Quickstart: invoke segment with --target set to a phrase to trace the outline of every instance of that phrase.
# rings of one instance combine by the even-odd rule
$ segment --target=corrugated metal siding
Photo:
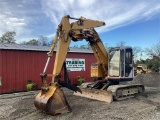
[[[40,79],[39,75],[42,69],[43,68],[42,63],[44,64],[43,60],[40,62],[38,61],[45,58],[45,53],[41,52],[22,51],[5,50],[1,50],[2,54],[2,85],[0,88],[0,93],[5,93],[17,91],[25,91],[26,89],[26,84],[28,79],[32,79],[35,82],[39,84],[40,84],[38,80]],[[39,60],[36,58],[40,58]]]
[[[0,50],[0,74],[2,77],[2,86],[0,86],[0,94],[3,93],[7,93],[17,91],[25,91],[26,89],[27,80],[30,79],[34,80],[32,81],[36,83],[37,83],[39,88],[40,88],[42,84],[40,78],[40,73],[43,71],[47,58],[46,52],[40,51],[30,51],[10,50]],[[68,53],[67,58],[81,58],[85,59],[86,70],[85,71],[81,71],[69,72],[72,84],[77,84],[76,78],[78,77],[76,76],[81,76],[85,78],[88,81],[90,81],[90,64],[96,61],[93,54],[89,53]],[[50,62],[49,66],[47,70],[47,73],[51,74],[53,71],[53,65],[55,56],[54,54]],[[47,78],[48,81],[51,81],[51,78]]]

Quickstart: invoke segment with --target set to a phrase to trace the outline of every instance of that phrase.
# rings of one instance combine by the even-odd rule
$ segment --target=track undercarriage
[[[108,83],[100,81],[101,82],[94,83],[96,82],[84,83],[80,86],[79,85],[80,90],[81,88],[82,94],[78,93],[74,93],[74,95],[77,95],[83,97],[94,99],[101,101],[106,101],[104,102],[110,103],[114,100],[122,100],[133,97],[138,94],[140,94],[144,92],[145,90],[144,86],[141,84],[126,85],[116,84],[113,85],[112,83]]]

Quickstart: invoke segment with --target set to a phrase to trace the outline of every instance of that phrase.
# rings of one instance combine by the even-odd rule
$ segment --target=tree
[[[80,48],[85,49],[91,49],[91,46],[88,44],[84,45],[80,45],[79,49]]]
[[[47,42],[48,38],[44,36],[39,36],[39,38],[37,39],[32,39],[28,41],[29,42],[24,41],[21,43],[19,44],[30,45],[43,46],[51,46],[52,40],[51,42]]]
[[[16,40],[13,38],[16,36],[16,32],[12,31],[9,31],[5,33],[1,36],[3,37],[0,37],[0,43],[15,43]]]
[[[25,42],[25,41],[20,44],[29,45],[33,45],[38,46],[39,45],[38,40],[34,39],[32,39],[27,42]]]
[[[158,44],[153,45],[151,48],[147,48],[146,50],[147,54],[148,55],[153,58],[154,57],[159,57],[160,59],[160,40],[156,43]]]
[[[49,46],[47,43],[48,38],[44,36],[39,36],[38,40],[39,44],[39,45],[44,46]]]
[[[141,48],[137,46],[137,47],[133,47],[133,55],[134,55],[134,61],[136,62],[138,60],[140,59],[137,57],[142,56],[142,52],[143,52]],[[140,58],[141,59],[141,58]]]
[[[121,47],[125,45],[127,43],[123,41],[121,41],[117,43],[117,47]]]
[[[156,71],[160,66],[160,41],[158,41],[157,44],[154,45],[149,48],[148,48],[145,50],[146,54],[147,56],[148,54],[148,58],[145,60],[139,60],[135,63],[140,64],[146,64],[148,68],[152,70],[152,71]]]
[[[70,48],[79,48],[78,45],[75,45]]]
[[[155,70],[159,68],[160,66],[160,40],[156,43],[158,44],[153,45],[151,48],[147,48],[146,51],[147,55],[151,58],[149,62],[149,66],[150,65],[152,70]]]
[[[160,59],[157,57],[155,58],[143,60],[138,61],[137,63],[140,64],[146,64],[147,66],[147,68],[152,69],[150,70],[155,71],[159,68],[160,64]]]

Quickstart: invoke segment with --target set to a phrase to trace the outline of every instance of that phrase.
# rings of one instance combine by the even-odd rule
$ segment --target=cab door
[[[131,48],[127,48],[126,50],[125,48],[125,75],[124,73],[125,77],[132,78],[133,76],[133,60],[132,49]]]

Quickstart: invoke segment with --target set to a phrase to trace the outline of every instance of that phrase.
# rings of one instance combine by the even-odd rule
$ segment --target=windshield
[[[109,76],[119,76],[120,75],[119,72],[120,56],[120,50],[118,49],[119,50],[115,49],[111,51],[109,55]]]

